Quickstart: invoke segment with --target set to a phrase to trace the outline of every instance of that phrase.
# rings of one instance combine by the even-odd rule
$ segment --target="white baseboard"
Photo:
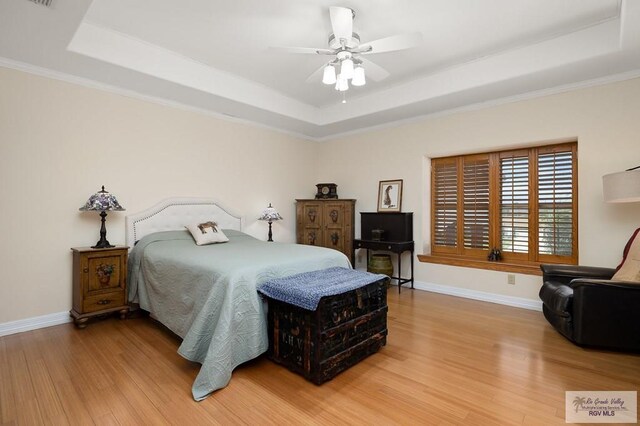
[[[35,317],[28,318],[0,324],[0,336],[8,335],[22,332],[72,322],[68,311]]]
[[[415,281],[414,286],[415,289],[465,298],[538,311],[542,311],[542,302],[524,298],[503,295],[438,284]],[[66,311],[57,313],[14,321],[0,324],[0,336],[8,335],[22,332],[71,322],[70,314]],[[407,289],[406,283],[402,288]]]
[[[416,289],[465,298],[521,308],[531,310],[542,311],[542,302],[525,298],[517,297],[485,292],[457,287],[423,282],[415,281],[414,288]],[[406,284],[402,287],[406,288]]]
[[[504,295],[473,290],[464,288],[418,281],[414,281],[414,288],[420,290],[449,295],[459,297],[493,303],[515,307],[538,311],[542,311],[542,301],[525,298]],[[409,288],[410,290],[410,282],[403,284],[403,290]],[[366,272],[366,267],[362,266],[355,269]],[[392,284],[396,281],[392,279]]]

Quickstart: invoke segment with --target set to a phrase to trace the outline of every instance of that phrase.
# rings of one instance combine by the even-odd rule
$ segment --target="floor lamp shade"
[[[610,174],[603,176],[603,187],[604,201],[610,203],[640,202],[640,169],[637,168],[629,170]]]

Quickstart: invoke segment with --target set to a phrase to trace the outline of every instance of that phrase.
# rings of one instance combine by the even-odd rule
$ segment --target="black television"
[[[387,213],[361,212],[361,235],[360,239],[365,240],[378,240],[392,242],[400,242],[413,241],[413,212],[403,213]],[[378,237],[379,231],[380,230],[384,231]]]

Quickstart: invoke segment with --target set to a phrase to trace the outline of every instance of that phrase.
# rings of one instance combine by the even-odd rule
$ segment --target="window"
[[[541,263],[564,263],[577,264],[577,143],[568,143],[525,149],[432,159],[431,176],[432,236],[431,257],[438,257],[486,261],[491,249],[501,249],[503,263],[536,267]]]

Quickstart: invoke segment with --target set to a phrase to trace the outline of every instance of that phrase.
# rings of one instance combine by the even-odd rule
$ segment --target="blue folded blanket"
[[[265,296],[309,310],[316,310],[321,297],[341,294],[362,287],[388,277],[380,274],[374,274],[341,267],[333,267],[331,268],[297,274],[264,282],[258,286],[258,291]]]

